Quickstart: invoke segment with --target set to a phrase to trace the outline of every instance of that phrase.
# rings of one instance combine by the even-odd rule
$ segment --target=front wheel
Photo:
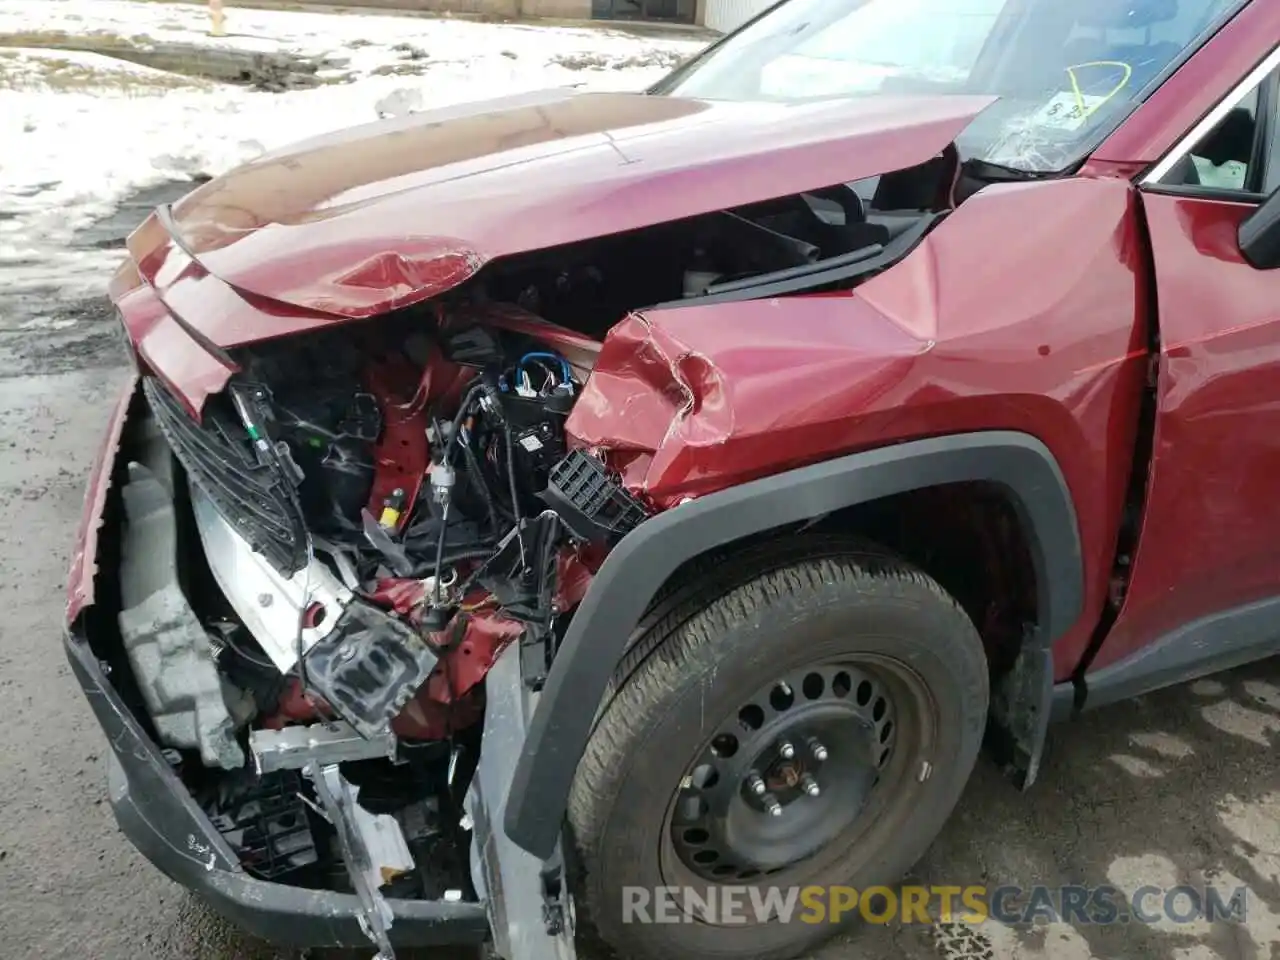
[[[724,566],[688,580],[635,642],[593,733],[573,786],[569,810],[579,927],[631,960],[780,960],[800,954],[837,929],[814,921],[799,904],[785,917],[787,891],[813,886],[866,888],[896,882],[922,855],[949,816],[975,763],[989,705],[987,665],[979,635],[959,605],[931,577],[873,548],[792,543],[758,553],[727,585]],[[739,887],[735,901],[715,895]]]

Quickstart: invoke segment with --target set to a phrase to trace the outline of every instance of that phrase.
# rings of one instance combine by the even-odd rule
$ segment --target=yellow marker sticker
[[[1125,88],[1134,74],[1130,64],[1120,61],[1092,61],[1073,65],[1065,68],[1070,78],[1077,106],[1081,113],[1081,119],[1085,119]],[[1120,68],[1123,73],[1122,78],[1110,92],[1099,96],[1091,97],[1092,103],[1086,104],[1085,97],[1081,90],[1076,71],[1092,67],[1103,67]]]

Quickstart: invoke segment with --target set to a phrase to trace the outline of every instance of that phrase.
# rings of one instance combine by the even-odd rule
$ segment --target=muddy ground
[[[59,642],[65,568],[81,504],[82,486],[114,394],[126,378],[109,310],[102,300],[66,302],[55,288],[7,297],[0,277],[0,591],[6,614],[0,621],[0,703],[5,706],[0,768],[0,954],[8,957],[69,957],[103,960],[260,960],[298,956],[244,938],[142,860],[117,833],[106,800],[103,765],[105,743],[69,673]],[[925,927],[873,927],[832,943],[815,955],[823,960],[931,960],[940,956],[1128,960],[1248,960],[1280,956],[1280,773],[1271,747],[1280,728],[1280,662],[1270,661],[1209,682],[1183,687],[1103,711],[1057,731],[1040,783],[1030,796],[1019,795],[986,765],[980,767],[949,827],[916,873],[924,882],[943,884],[1115,884],[1132,890],[1144,884],[1246,883],[1250,891],[1245,925],[1120,924],[1105,928],[1056,925],[1018,932],[995,926],[944,935]]]

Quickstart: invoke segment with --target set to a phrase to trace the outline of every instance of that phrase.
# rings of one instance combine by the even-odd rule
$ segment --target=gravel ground
[[[90,957],[96,960],[259,960],[296,955],[245,939],[143,861],[117,833],[105,797],[102,736],[69,673],[58,639],[66,564],[81,504],[82,487],[113,395],[125,378],[107,307],[99,301],[64,303],[52,289],[20,300],[0,295],[0,591],[8,598],[8,614],[0,623],[0,700],[7,708],[6,736],[0,743],[0,923],[5,957]],[[819,951],[820,960],[934,960],[938,957],[1076,960],[1258,960],[1280,956],[1280,779],[1271,746],[1280,725],[1280,664],[1275,660],[1110,709],[1058,730],[1040,783],[1030,795],[1019,795],[986,765],[980,766],[952,822],[916,874],[933,884],[1115,884],[1124,887],[1189,883],[1248,884],[1250,897],[1245,925],[1124,924],[1104,928],[1058,925],[1018,931],[990,923],[962,931],[870,926]]]

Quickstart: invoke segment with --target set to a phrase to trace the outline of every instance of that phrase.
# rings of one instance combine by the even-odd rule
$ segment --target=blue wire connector
[[[526,362],[535,359],[549,360],[559,364],[561,371],[563,384],[572,384],[571,368],[567,361],[559,355],[549,352],[532,352],[524,355],[517,365],[517,370],[522,370]]]

